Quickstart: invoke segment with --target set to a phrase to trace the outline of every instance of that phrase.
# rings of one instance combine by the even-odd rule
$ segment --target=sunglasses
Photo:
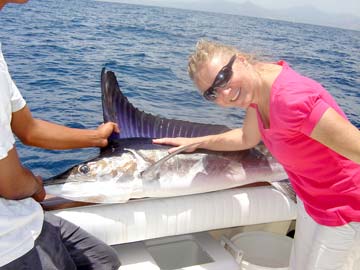
[[[228,63],[218,72],[212,85],[205,91],[204,90],[203,96],[206,100],[211,101],[215,101],[217,97],[218,96],[217,91],[219,88],[223,88],[227,85],[233,74],[232,66],[236,58],[236,55],[233,55]]]

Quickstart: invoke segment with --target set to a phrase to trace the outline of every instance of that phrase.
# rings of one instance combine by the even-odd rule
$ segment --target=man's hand
[[[39,176],[35,176],[35,178],[37,181],[39,185],[39,187],[38,191],[33,194],[32,197],[33,198],[38,202],[40,202],[44,201],[44,200],[46,196],[46,192],[44,188],[42,178]]]
[[[98,134],[100,138],[100,147],[104,147],[107,146],[108,142],[108,137],[114,132],[119,133],[120,131],[120,130],[117,124],[112,122],[108,122],[102,124],[97,128]]]
[[[108,143],[108,138],[112,132],[120,132],[118,125],[116,123],[110,122],[101,125],[95,129],[84,129],[72,128],[39,119],[33,118],[29,109],[26,105],[24,108],[12,114],[12,118],[11,127],[16,136],[26,145],[34,146],[47,149],[58,150],[91,147],[105,147]]]

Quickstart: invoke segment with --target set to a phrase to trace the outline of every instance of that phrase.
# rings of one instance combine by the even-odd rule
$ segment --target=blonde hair
[[[214,56],[223,55],[227,55],[231,56],[235,54],[243,56],[249,63],[254,63],[255,59],[252,55],[245,54],[241,52],[234,47],[214,42],[201,39],[196,44],[195,52],[189,56],[188,63],[188,73],[190,77],[194,82],[195,76],[200,67],[204,64],[211,60]]]

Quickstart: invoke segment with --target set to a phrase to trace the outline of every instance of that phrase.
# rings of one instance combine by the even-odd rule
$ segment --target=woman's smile
[[[241,89],[239,88],[235,90],[235,94],[233,98],[229,100],[231,101],[229,102],[233,102],[238,101],[236,100],[240,97],[241,91]]]

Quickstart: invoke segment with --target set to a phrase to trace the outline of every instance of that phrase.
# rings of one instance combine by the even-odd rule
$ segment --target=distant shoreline
[[[339,28],[349,30],[360,31],[360,17],[352,14],[332,14],[323,12],[311,6],[300,6],[292,8],[280,9],[267,9],[254,4],[249,1],[243,3],[221,2],[221,4],[215,1],[209,0],[211,2],[206,5],[199,3],[194,3],[184,6],[184,3],[178,2],[167,2],[148,0],[146,4],[143,0],[128,1],[124,0],[95,0],[99,2],[105,2],[120,3],[136,5],[151,6],[182,9],[183,10],[193,10],[207,12],[211,12],[227,14],[261,18],[291,22]]]

